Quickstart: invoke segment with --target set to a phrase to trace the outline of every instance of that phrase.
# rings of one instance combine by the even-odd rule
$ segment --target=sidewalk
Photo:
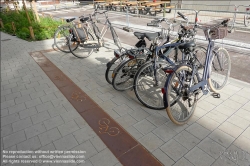
[[[118,123],[164,165],[184,166],[200,166],[204,165],[223,166],[232,165],[249,166],[250,160],[250,84],[230,78],[226,87],[222,90],[220,99],[214,99],[211,95],[204,96],[199,102],[193,117],[189,123],[183,126],[176,126],[169,119],[165,110],[151,110],[141,105],[135,96],[133,91],[119,92],[114,90],[112,86],[107,83],[104,76],[107,62],[113,57],[114,45],[107,40],[106,45],[98,52],[85,59],[76,59],[73,55],[55,51],[43,52],[46,57],[69,78],[84,92],[92,99],[111,117]],[[122,165],[120,161],[124,163],[123,159],[118,160],[111,151],[116,145],[107,147],[100,138],[100,134],[95,132],[72,105],[67,98],[51,80],[41,68],[35,61],[29,53],[44,50],[50,50],[54,40],[34,42],[27,42],[1,32],[1,150],[54,150],[86,150],[85,162],[78,166],[115,166]],[[136,154],[133,159],[136,160],[140,154]],[[29,164],[47,166],[50,164]],[[109,138],[115,141],[115,137]],[[70,166],[75,164],[65,164]]]

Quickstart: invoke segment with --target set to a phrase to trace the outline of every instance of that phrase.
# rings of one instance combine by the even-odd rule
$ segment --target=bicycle
[[[244,16],[244,24],[246,27],[250,25],[250,4],[249,7],[246,7],[246,12]]]
[[[106,33],[108,29],[110,29],[112,36],[114,42],[117,47],[121,50],[122,48],[120,40],[114,28],[109,20],[108,16],[106,13],[107,11],[100,12],[98,11],[94,11],[94,14],[90,14],[89,17],[85,18],[87,19],[85,24],[83,26],[89,34],[94,34],[98,41],[98,44],[92,41],[88,42],[88,40],[83,42],[79,41],[75,41],[75,37],[72,33],[69,38],[69,42],[73,42],[73,44],[69,44],[69,48],[72,54],[77,57],[80,58],[85,58],[89,56],[93,53],[93,49],[95,48],[98,52],[99,50],[99,48],[104,45],[104,40],[103,38]],[[94,16],[97,14],[105,14],[105,16],[106,20],[102,29],[100,33],[100,31],[95,22],[93,21],[92,16]],[[78,46],[77,49],[73,49],[75,48],[72,46],[76,44]]]
[[[174,68],[166,68],[164,69],[169,75],[164,87],[162,89],[164,104],[166,106],[166,110],[169,117],[172,122],[178,125],[182,125],[186,123],[192,116],[195,110],[197,104],[198,98],[199,93],[202,92],[204,96],[209,93],[209,87],[211,88],[213,86],[209,81],[211,73],[211,68],[213,57],[212,51],[214,46],[214,41],[212,40],[220,39],[224,38],[227,34],[228,30],[227,29],[227,24],[229,19],[221,21],[217,20],[216,24],[212,25],[205,24],[198,27],[203,30],[208,42],[204,70],[201,78],[198,72],[198,64],[185,62],[179,65]],[[220,97],[219,93],[214,93],[215,99]]]

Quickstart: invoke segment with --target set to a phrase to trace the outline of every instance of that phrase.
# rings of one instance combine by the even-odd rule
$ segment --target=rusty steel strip
[[[31,52],[30,54],[36,62],[47,75],[82,117],[95,132],[111,151],[118,160],[125,166],[140,166],[138,165],[147,166],[161,166],[162,164],[148,151],[136,140],[121,126],[111,117],[94,101],[83,91],[67,76],[46,57],[43,53],[50,52],[53,50],[43,50],[45,51]]]

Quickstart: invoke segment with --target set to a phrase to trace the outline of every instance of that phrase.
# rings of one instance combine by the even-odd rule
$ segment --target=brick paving
[[[250,160],[250,99],[249,95],[250,89],[250,84],[230,78],[226,87],[222,90],[220,99],[216,100],[209,95],[203,96],[199,103],[192,119],[185,126],[176,126],[169,119],[165,110],[150,110],[139,103],[132,91],[120,92],[115,91],[106,81],[104,77],[106,64],[113,56],[114,45],[108,39],[106,47],[102,47],[99,52],[92,55],[86,59],[77,59],[73,55],[55,51],[43,53],[53,63],[77,85],[105,111],[164,165],[172,165],[176,166],[185,165],[205,166],[209,165],[216,166],[236,165],[241,166],[249,166]],[[80,166],[116,166],[122,165],[86,122],[36,63],[28,52],[32,52],[51,49],[54,40],[49,40],[34,42],[27,42],[1,32],[1,40],[12,39],[7,41],[1,41],[1,150],[40,150],[86,150],[86,162]],[[229,153],[239,153],[239,157],[233,156]]]

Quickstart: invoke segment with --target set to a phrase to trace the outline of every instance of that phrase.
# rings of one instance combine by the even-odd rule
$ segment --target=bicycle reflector
[[[162,94],[165,94],[166,92],[165,88],[166,87],[162,88],[161,89]]]
[[[168,69],[163,69],[165,73],[166,73],[170,74],[174,72],[174,70],[172,69],[166,68]]]
[[[120,57],[120,55],[117,50],[114,50],[114,56],[118,58]]]

